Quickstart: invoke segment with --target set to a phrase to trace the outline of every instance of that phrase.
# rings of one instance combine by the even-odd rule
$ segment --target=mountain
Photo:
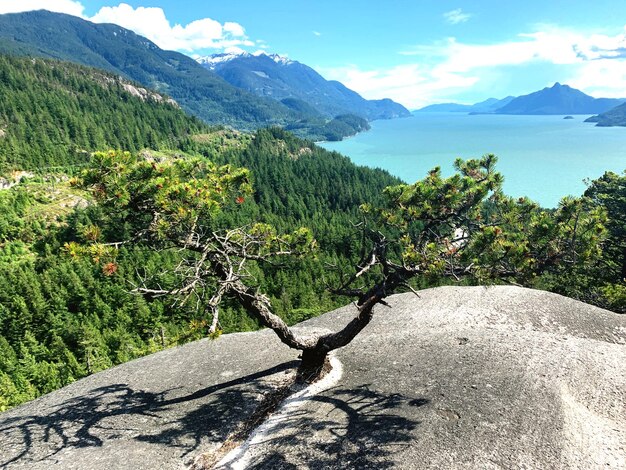
[[[622,103],[614,108],[599,114],[591,117],[585,120],[585,122],[595,122],[597,126],[601,127],[622,126],[626,126],[626,103]]]
[[[148,147],[155,149],[162,147],[171,148],[191,134],[207,132],[208,126],[198,119],[185,114],[175,101],[107,72],[71,63],[42,59],[30,59],[0,55],[0,170],[4,171],[12,169],[35,170],[51,166],[66,166],[84,162],[91,151],[118,148],[135,151]]]
[[[491,113],[504,106],[514,99],[516,97],[508,96],[502,99],[490,98],[481,102],[470,105],[466,105],[454,103],[447,103],[435,104],[424,107],[417,110],[414,112],[450,112],[481,113]]]
[[[451,112],[468,113],[472,105],[467,105],[450,102],[451,103],[440,103],[429,105],[419,109],[415,110],[414,113],[439,112]]]
[[[545,88],[539,91],[530,94],[517,97],[504,106],[494,111],[498,114],[546,115],[553,114],[595,114],[604,112],[624,102],[622,99],[594,98],[582,92],[567,85],[562,85],[557,82],[554,86]]]
[[[297,99],[307,103],[327,117],[332,118],[341,114],[354,114],[370,120],[410,116],[409,111],[401,105],[388,99],[378,100],[367,100],[337,81],[328,81],[309,66],[276,54],[268,54],[261,52],[253,54],[244,52],[239,54],[216,54],[197,59],[202,66],[220,76],[232,85],[260,96],[272,98],[276,100]]]
[[[594,98],[567,85],[562,85],[557,82],[554,86],[526,95],[517,97],[509,96],[500,100],[493,98],[471,105],[465,105],[454,103],[446,103],[429,105],[414,112],[420,113],[425,112],[466,112],[472,114],[494,113],[499,114],[543,115],[556,114],[593,114],[602,113],[623,103],[624,99]]]
[[[253,128],[273,124],[282,124],[297,120],[292,111],[277,101],[260,97],[233,86],[192,59],[177,52],[163,50],[147,39],[119,26],[111,24],[95,24],[73,16],[41,10],[22,13],[0,15],[0,53],[51,58],[69,61],[110,71],[171,96],[187,111],[209,123],[226,124],[241,128]]]
[[[491,113],[495,112],[498,109],[506,105],[516,98],[513,96],[508,96],[502,99],[490,98],[481,102],[475,104],[471,106],[470,113],[478,114]]]

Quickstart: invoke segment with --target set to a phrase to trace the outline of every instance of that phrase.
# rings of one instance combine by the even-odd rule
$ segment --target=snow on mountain
[[[406,108],[389,100],[367,100],[338,82],[328,81],[312,68],[302,63],[281,55],[259,51],[253,53],[237,50],[226,53],[216,54],[196,59],[202,66],[218,75],[232,85],[262,97],[267,97],[282,102],[286,100],[295,100],[301,102],[295,106],[302,109],[302,102],[329,119],[344,114],[351,114],[370,120],[391,118],[411,115]]]
[[[244,51],[239,52],[219,53],[196,58],[196,61],[200,64],[213,71],[218,65],[223,64],[235,59],[256,56],[266,56],[270,58],[278,64],[285,65],[295,62],[286,57],[278,54],[268,54],[263,51],[258,51],[251,53]]]

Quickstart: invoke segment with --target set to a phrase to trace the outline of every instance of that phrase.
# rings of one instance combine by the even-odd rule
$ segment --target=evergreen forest
[[[181,260],[177,254],[130,245],[120,247],[115,263],[100,262],[98,252],[89,257],[76,256],[72,248],[98,235],[107,241],[122,238],[127,227],[106,223],[111,219],[88,191],[74,183],[94,151],[127,150],[141,158],[156,162],[194,157],[225,165],[247,168],[251,176],[252,194],[230,202],[217,221],[224,227],[248,226],[260,222],[270,224],[281,233],[308,227],[318,244],[314,256],[268,265],[251,266],[258,288],[267,293],[276,312],[291,325],[347,303],[345,298],[332,294],[328,287],[339,285],[341,270],[359,261],[361,204],[377,205],[385,188],[401,181],[384,171],[356,166],[343,156],[324,150],[280,128],[270,128],[244,133],[221,127],[211,127],[188,115],[162,95],[149,91],[141,98],[128,91],[139,86],[105,72],[61,62],[0,56],[0,169],[5,183],[0,191],[0,412],[108,367],[166,348],[208,336],[209,327],[203,305],[194,303],[176,304],[169,298],[147,298],[130,293],[140,279],[157,278],[167,285],[168,277]],[[608,173],[590,184],[586,193],[589,203],[605,212],[605,234],[601,254],[587,266],[557,266],[528,285],[551,290],[622,313],[626,310],[625,266],[626,175]],[[220,312],[220,332],[248,331],[260,327],[236,305],[227,303]],[[415,288],[440,285],[443,279],[420,280]]]

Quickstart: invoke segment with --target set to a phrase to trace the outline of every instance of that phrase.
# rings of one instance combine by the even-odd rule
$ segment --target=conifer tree
[[[368,221],[363,227],[362,261],[334,292],[356,298],[356,317],[339,331],[321,335],[299,335],[275,312],[269,298],[257,289],[252,274],[253,265],[288,256],[302,256],[316,247],[310,230],[304,229],[282,235],[266,223],[234,228],[220,227],[218,215],[243,204],[251,191],[248,171],[226,165],[219,167],[199,159],[179,159],[159,163],[138,158],[126,152],[95,153],[91,168],[84,173],[82,184],[93,191],[94,196],[110,215],[113,226],[123,228],[116,235],[124,237],[108,244],[95,239],[89,245],[67,244],[64,248],[70,256],[88,255],[101,264],[104,273],[115,274],[115,249],[126,244],[144,244],[162,250],[172,249],[189,254],[163,285],[164,279],[139,279],[134,291],[149,297],[177,296],[183,303],[192,299],[211,313],[210,335],[219,331],[219,308],[225,297],[233,298],[262,325],[272,329],[285,345],[302,351],[301,378],[317,378],[325,368],[329,352],[347,345],[372,319],[375,306],[400,289],[412,289],[410,282],[416,278],[473,278],[481,282],[506,279],[519,283],[529,282],[538,273],[563,263],[576,264],[596,256],[599,237],[603,237],[602,212],[587,205],[584,199],[565,199],[555,212],[544,211],[526,198],[512,200],[501,193],[502,176],[495,171],[496,158],[492,155],[473,160],[456,162],[457,173],[445,179],[437,167],[423,180],[411,185],[401,184],[385,189],[385,204],[380,207],[364,205],[362,209]]]

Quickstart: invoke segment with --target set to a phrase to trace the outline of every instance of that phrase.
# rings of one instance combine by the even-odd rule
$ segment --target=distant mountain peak
[[[331,119],[344,114],[351,114],[371,120],[407,116],[411,114],[403,106],[390,100],[367,100],[337,81],[327,80],[312,68],[302,63],[281,55],[259,51],[255,53],[238,51],[234,53],[223,53],[197,58],[198,63],[221,77],[232,85],[262,97],[267,97],[281,102],[286,99],[294,99],[305,103],[312,109],[326,118]],[[302,109],[302,103],[289,102],[298,109]]]
[[[577,90],[566,84],[562,84],[559,82],[555,82],[553,86],[551,87],[546,87],[546,89],[550,90],[562,90],[569,91],[573,90],[575,91],[579,91],[581,90]]]
[[[567,115],[576,114],[597,114],[608,110],[622,103],[623,100],[603,98],[595,98],[567,85],[557,82],[551,87],[547,87],[539,91],[525,95],[516,98],[506,105],[494,111],[499,114],[525,114],[546,115],[563,114]]]
[[[262,52],[262,54],[266,55],[279,64],[286,65],[290,64],[296,62],[294,61],[289,59],[288,57],[279,55],[280,54],[269,54],[269,55]]]
[[[196,58],[196,61],[200,64],[211,70],[213,70],[220,65],[224,64],[233,60],[242,58],[259,57],[266,57],[281,65],[288,65],[295,62],[289,59],[288,57],[277,54],[269,54],[263,51],[258,51],[251,53],[244,51],[239,52],[221,53],[213,54]]]
[[[246,52],[237,52],[235,53],[220,53],[203,56],[196,58],[196,61],[200,64],[212,70],[219,64],[227,62],[240,57],[250,56],[250,54]]]

